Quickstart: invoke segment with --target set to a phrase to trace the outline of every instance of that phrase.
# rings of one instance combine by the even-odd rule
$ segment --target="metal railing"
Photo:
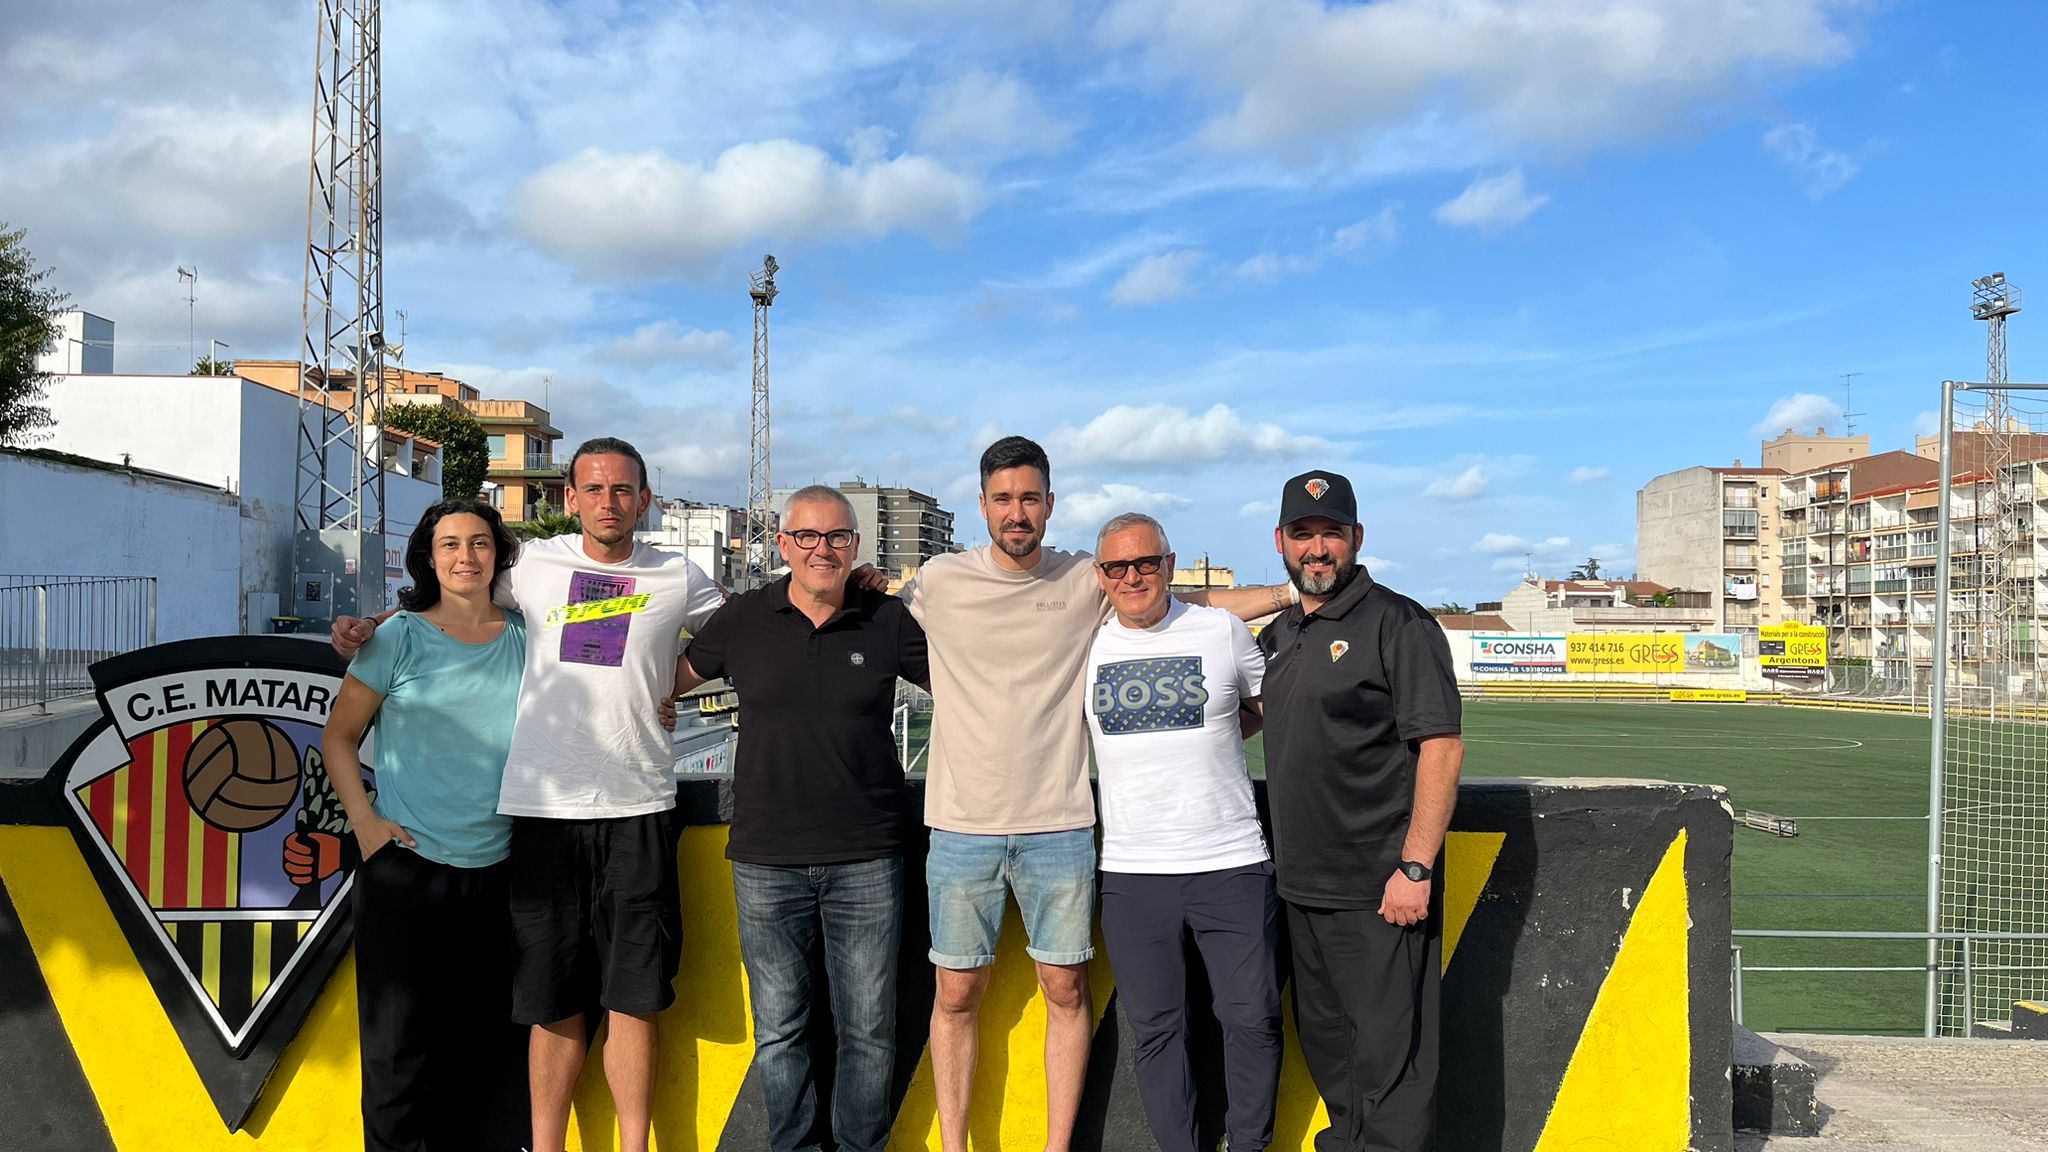
[[[51,701],[92,692],[88,666],[102,658],[154,644],[156,635],[156,578],[0,575],[0,712],[29,706],[44,712]]]
[[[1925,1036],[1937,1036],[1940,981],[1944,970],[1960,973],[1961,1011],[1967,1037],[1975,1028],[1975,977],[1978,967],[1973,960],[1973,943],[1992,941],[2048,941],[2048,933],[1736,929],[1730,935],[1740,939],[1863,940],[1920,941],[1929,944],[1929,959],[1923,964],[1891,966],[1745,966],[1740,944],[1731,942],[1731,1008],[1736,1024],[1744,1023],[1743,987],[1746,973],[1836,973],[1925,972],[1928,983],[1930,1009],[1925,1020]],[[1959,942],[1959,961],[1954,965],[1943,964],[1938,943]],[[2048,971],[2048,965],[2005,965],[1998,970]]]

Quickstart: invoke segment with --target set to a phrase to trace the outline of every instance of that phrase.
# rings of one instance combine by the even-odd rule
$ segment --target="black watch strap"
[[[1399,869],[1412,881],[1421,882],[1431,879],[1433,874],[1430,867],[1420,862],[1403,860]]]

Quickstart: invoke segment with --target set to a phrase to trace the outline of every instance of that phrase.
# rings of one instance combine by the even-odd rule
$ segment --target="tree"
[[[1589,557],[1584,564],[1573,570],[1568,579],[1574,580],[1598,580],[1601,564],[1597,558]]]
[[[1450,601],[1428,609],[1433,616],[1458,615],[1465,615],[1470,613],[1469,608],[1454,601]]]
[[[438,441],[442,445],[443,493],[445,498],[475,500],[488,471],[489,459],[489,440],[480,423],[466,410],[450,406],[388,402],[382,410],[382,420],[386,427]]]
[[[52,271],[38,268],[24,242],[26,233],[0,222],[0,446],[24,446],[45,438],[56,422],[42,402],[51,374],[38,370],[38,359],[62,333],[57,318],[69,300],[66,294],[46,285]]]
[[[202,358],[196,362],[189,375],[222,377],[233,375],[232,361],[220,361],[209,358]]]
[[[522,539],[541,539],[581,532],[580,520],[572,514],[542,510],[535,517],[508,525],[514,533]]]

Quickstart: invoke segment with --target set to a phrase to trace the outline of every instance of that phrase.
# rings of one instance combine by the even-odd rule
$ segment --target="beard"
[[[1304,555],[1300,561],[1283,560],[1291,581],[1304,596],[1330,597],[1344,589],[1357,575],[1360,566],[1348,558],[1341,558],[1330,553]],[[1332,564],[1330,575],[1319,577],[1310,577],[1305,574],[1306,565],[1310,562]]]
[[[1014,527],[1031,531],[1029,524],[1003,524],[999,529],[992,531],[992,540],[996,547],[1014,559],[1023,559],[1039,547],[1043,538],[1043,530],[1033,531],[1025,541],[1013,541],[1007,534],[1007,530]]]
[[[617,544],[631,535],[631,527],[622,524],[619,528],[608,530],[596,525],[584,527],[584,534],[600,544],[609,545]]]

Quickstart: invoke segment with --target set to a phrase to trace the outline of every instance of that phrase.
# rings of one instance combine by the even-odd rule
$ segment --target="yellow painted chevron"
[[[1447,972],[1457,945],[1496,863],[1506,837],[1504,833],[1482,832],[1451,832],[1446,839],[1442,903],[1444,920],[1442,931],[1441,972]]]
[[[1045,1146],[1047,1124],[1044,1061],[1045,1000],[1037,984],[1035,964],[1025,951],[1026,934],[1013,902],[1006,905],[997,960],[979,1017],[980,1047],[969,1117],[969,1137],[973,1148],[1039,1148]],[[888,1148],[894,1152],[941,1149],[931,1055],[927,1045],[896,1116]],[[1095,956],[1089,965],[1093,1028],[1100,1028],[1114,985],[1098,925],[1094,941]]]
[[[1641,896],[1572,1056],[1535,1152],[1682,1152],[1691,1143],[1688,955],[1689,912],[1684,869],[1685,831],[1678,832]]]

